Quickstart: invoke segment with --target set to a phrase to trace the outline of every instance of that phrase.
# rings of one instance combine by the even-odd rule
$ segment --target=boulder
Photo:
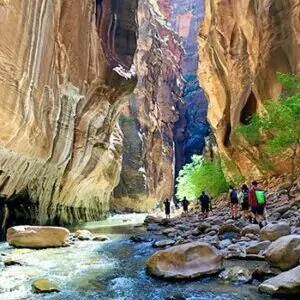
[[[157,241],[153,243],[153,247],[157,247],[158,248],[163,247],[170,246],[174,245],[176,241],[169,239],[165,240]]]
[[[241,229],[236,226],[232,224],[225,224],[220,227],[219,230],[218,234],[220,239],[239,239],[241,236]]]
[[[289,234],[290,232],[290,227],[288,224],[284,223],[279,223],[277,224],[269,224],[262,228],[259,233],[260,239],[262,241],[268,240],[270,241],[274,241],[281,237]]]
[[[144,224],[155,223],[159,223],[161,222],[163,218],[150,215],[148,215],[145,217]]]
[[[69,235],[69,230],[65,228],[61,227],[41,226],[16,226],[8,229],[7,234],[7,240],[9,244],[15,247],[26,248],[37,248],[60,247],[66,245]]]
[[[245,235],[250,233],[251,234],[258,234],[260,230],[260,228],[258,224],[250,224],[246,226],[242,229],[242,235],[245,236]]]
[[[267,260],[272,266],[277,267],[284,271],[292,268],[298,265],[300,257],[300,235],[291,235],[287,236],[284,236],[273,242],[268,248],[265,253],[265,256]]]
[[[151,274],[158,277],[178,279],[187,278],[191,278],[218,273],[222,268],[223,258],[219,251],[214,247],[207,243],[197,242],[191,242],[183,245],[175,246],[165,250],[158,251],[152,256],[150,258],[147,263],[147,268],[150,273]]]
[[[174,228],[168,228],[164,230],[163,229],[162,233],[167,235],[171,233],[175,233],[178,231]]]
[[[282,272],[279,269],[273,268],[269,266],[259,266],[254,270],[252,274],[252,278],[257,280],[262,281],[278,275]]]
[[[265,281],[261,284],[259,286],[259,291],[263,293],[267,293],[276,296],[299,296],[300,292],[300,266],[298,266],[298,267],[282,273],[276,276]]]
[[[219,274],[219,278],[220,278],[223,280],[230,281],[236,283],[247,283],[251,281],[252,280],[252,276],[250,272],[247,268],[239,266],[232,266],[234,267],[227,268]]]
[[[266,250],[271,244],[271,242],[269,241],[261,241],[263,242],[259,242],[252,245],[246,248],[246,253],[249,254],[258,254],[262,251]]]
[[[40,293],[44,293],[59,292],[60,290],[58,286],[54,283],[51,282],[47,279],[37,279],[33,281],[32,286],[34,288],[35,292]]]
[[[86,230],[77,230],[74,234],[75,237],[79,240],[91,240],[95,237],[94,236],[90,231]]]

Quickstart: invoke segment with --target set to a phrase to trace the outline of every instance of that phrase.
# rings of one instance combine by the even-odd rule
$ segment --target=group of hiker
[[[257,181],[253,181],[250,188],[245,184],[243,184],[240,190],[230,185],[229,190],[227,196],[228,203],[230,204],[230,208],[232,219],[239,219],[239,212],[241,209],[243,219],[253,223],[259,224],[262,229],[263,225],[263,221],[266,220],[265,209],[266,201],[265,196],[265,192],[259,185]],[[201,208],[202,217],[207,218],[210,210],[211,210],[211,198],[207,195],[205,191],[202,192],[198,199],[197,199]],[[164,202],[165,213],[167,218],[170,218],[171,207],[171,203],[169,199],[166,199]],[[183,215],[186,215],[188,212],[188,207],[190,203],[184,196],[181,204],[183,211]],[[176,208],[179,208],[179,206],[175,204]]]
[[[260,187],[257,181],[253,181],[250,190],[246,184],[243,184],[240,191],[232,186],[229,187],[228,198],[230,205],[231,211],[231,215],[233,219],[238,219],[239,215],[239,203],[241,203],[242,217],[247,220],[251,223],[257,223],[262,229],[263,225],[263,222],[266,218],[266,213],[265,209],[266,203],[265,191]]]

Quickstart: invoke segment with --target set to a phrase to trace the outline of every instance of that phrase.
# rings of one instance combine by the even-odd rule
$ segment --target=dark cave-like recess
[[[246,103],[243,108],[240,115],[240,123],[246,125],[248,125],[251,120],[253,114],[256,113],[257,109],[257,102],[256,98],[252,92],[251,92],[248,98]]]

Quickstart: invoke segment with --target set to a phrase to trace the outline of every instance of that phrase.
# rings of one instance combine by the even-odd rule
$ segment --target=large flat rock
[[[277,296],[289,296],[300,295],[300,266],[297,267],[292,269],[288,271],[282,273],[276,276],[265,281],[261,284],[260,283],[259,290],[261,292],[266,293]]]
[[[7,240],[9,244],[15,247],[28,248],[37,248],[60,247],[66,245],[67,240],[69,236],[69,230],[65,228],[61,227],[41,226],[16,226],[8,229],[7,234]]]
[[[275,241],[268,247],[266,251],[265,256],[268,262],[273,266],[279,268],[284,271],[288,270],[298,265],[300,257],[300,235],[294,235],[284,236]]]
[[[223,262],[223,258],[218,250],[209,244],[200,242],[191,242],[183,245],[175,246],[165,250],[158,251],[152,256],[150,258],[147,263],[147,268],[150,273],[151,274],[159,277],[179,279],[186,278],[193,278],[218,273],[222,268]]]

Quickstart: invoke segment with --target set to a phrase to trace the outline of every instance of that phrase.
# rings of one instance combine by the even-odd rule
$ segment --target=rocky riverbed
[[[117,216],[104,222],[96,222],[72,228],[63,247],[38,249],[24,248],[16,248],[6,243],[0,243],[0,294],[3,299],[120,299],[169,299],[270,299],[270,294],[278,294],[283,296],[299,294],[299,275],[300,243],[299,226],[296,227],[300,206],[298,185],[289,189],[286,195],[282,189],[268,194],[269,224],[260,230],[258,226],[241,220],[230,220],[228,208],[220,202],[209,218],[201,219],[197,210],[192,211],[186,216],[177,216],[167,220],[159,216],[131,215]],[[28,228],[31,234],[36,230]],[[294,215],[285,219],[286,214]]]

